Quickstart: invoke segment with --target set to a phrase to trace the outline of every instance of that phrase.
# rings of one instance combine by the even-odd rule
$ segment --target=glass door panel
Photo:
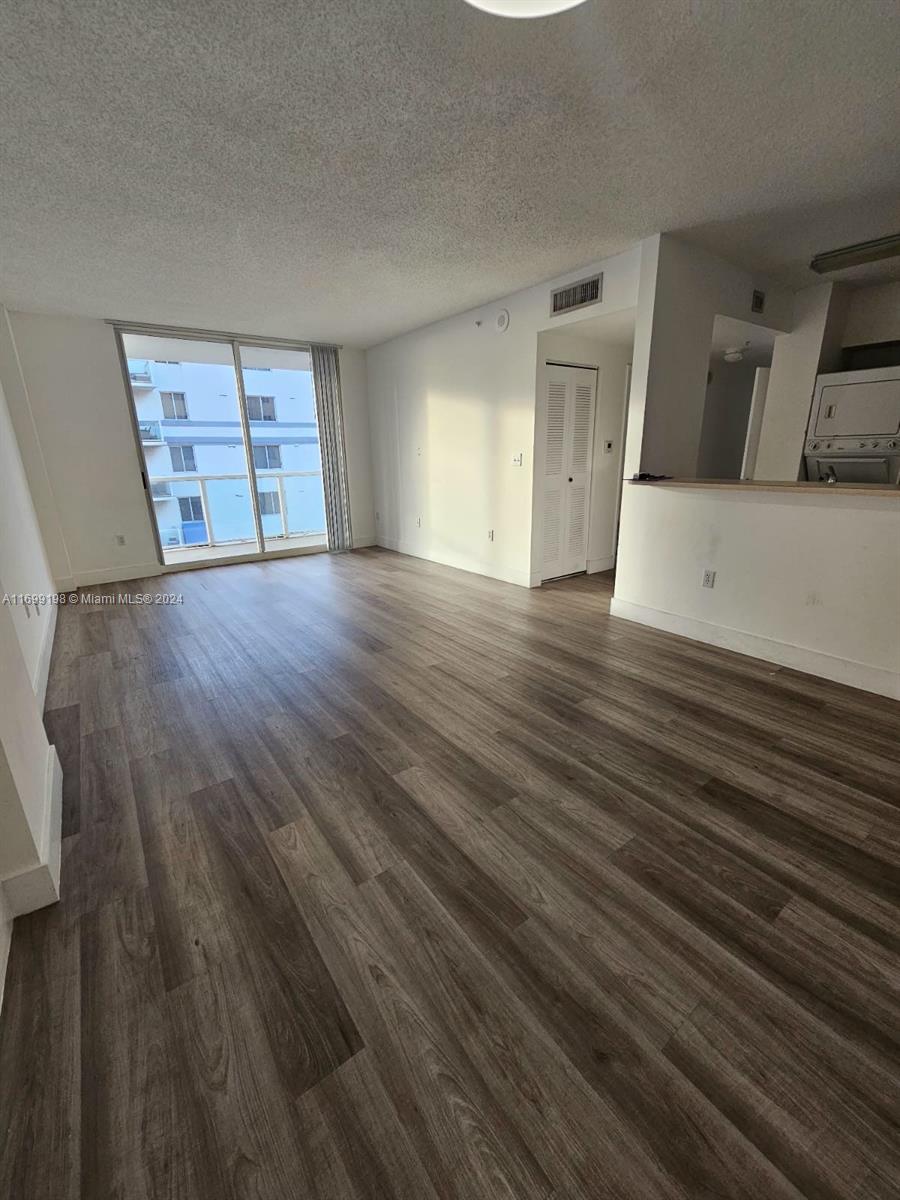
[[[166,565],[221,559],[260,552],[245,444],[232,344],[163,336],[125,333],[122,337],[149,492]]]
[[[319,439],[310,356],[304,351],[241,344],[240,355],[265,550],[327,547]]]

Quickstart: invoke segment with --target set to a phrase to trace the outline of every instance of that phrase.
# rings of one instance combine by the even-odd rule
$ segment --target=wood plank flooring
[[[900,771],[900,705],[608,617],[609,577],[580,578],[528,591],[378,550],[196,571],[97,591],[183,594],[183,604],[61,609],[45,717],[65,770],[62,902],[16,922],[0,1031],[0,1196],[18,1200],[495,1200],[896,1200],[900,1193]]]

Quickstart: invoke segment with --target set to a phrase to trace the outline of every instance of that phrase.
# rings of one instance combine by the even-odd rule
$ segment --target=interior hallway
[[[45,721],[65,767],[62,902],[16,921],[0,1033],[0,1195],[22,1200],[340,1197],[484,1200],[495,1197],[889,1200],[900,1178],[900,969],[897,954],[897,703],[608,617],[609,577],[590,576],[531,591],[379,550],[195,571],[93,590],[184,593],[183,605],[60,610]]]

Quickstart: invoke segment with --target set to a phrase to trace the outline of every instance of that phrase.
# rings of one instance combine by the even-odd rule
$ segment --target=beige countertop
[[[640,487],[669,488],[691,488],[756,491],[775,490],[788,490],[814,492],[835,492],[888,497],[900,497],[900,487],[887,484],[864,484],[842,483],[832,484],[816,481],[771,481],[753,480],[672,478],[664,480],[652,481],[625,480],[630,484]]]

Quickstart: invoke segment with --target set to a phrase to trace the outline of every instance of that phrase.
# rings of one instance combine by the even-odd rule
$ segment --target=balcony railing
[[[138,422],[141,442],[145,444],[160,443],[164,441],[162,434],[160,421],[156,420],[142,420]]]
[[[132,385],[138,387],[152,387],[153,383],[151,371],[151,366],[149,361],[129,361],[129,375]]]
[[[250,481],[246,474],[202,475],[191,473],[154,477],[149,482],[163,549],[183,546],[256,545],[256,529],[250,497]],[[324,504],[320,471],[258,471],[257,482],[261,500],[263,534],[265,541],[325,534]],[[191,515],[186,520],[179,501],[192,500],[188,508]]]

